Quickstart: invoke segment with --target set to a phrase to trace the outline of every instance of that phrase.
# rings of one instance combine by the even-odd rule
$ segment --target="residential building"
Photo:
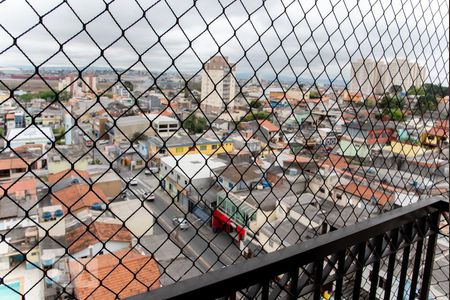
[[[263,185],[267,187],[268,183],[264,178],[264,174],[262,174],[260,169],[256,165],[240,164],[237,166],[230,164],[225,168],[219,169],[215,171],[219,184],[227,191],[236,191],[249,190],[254,188],[258,185]]]
[[[162,157],[161,159],[159,175],[161,181],[161,185],[170,195],[180,197],[177,201],[182,201],[185,206],[188,207],[187,199],[182,195],[186,196],[191,189],[195,189],[197,190],[205,188],[205,190],[213,185],[210,179],[216,180],[215,171],[226,166],[226,165],[222,160],[205,155],[198,153],[200,154],[195,154],[180,156],[170,156]]]
[[[353,207],[358,207],[362,209],[366,209],[369,213],[373,213],[375,214],[390,210],[394,208],[395,196],[392,192],[378,188],[377,190],[359,183],[351,182],[345,185],[337,185],[332,192],[332,196],[335,202],[343,206],[351,205]]]
[[[105,223],[98,221],[94,221],[87,226],[81,223],[77,224],[66,230],[65,238],[69,254],[71,255],[70,259],[91,258],[100,255],[122,250],[131,246],[132,234],[120,223],[116,224],[110,223]]]
[[[25,129],[19,128],[14,128],[8,131],[7,138],[6,138],[9,143],[11,148],[16,148],[25,145],[29,145],[31,144],[36,145],[40,145],[44,146],[51,145],[55,140],[52,129],[49,127],[31,125]]]
[[[385,61],[376,61],[371,58],[366,58],[364,59],[359,59],[351,62],[351,77],[350,90],[353,92],[360,92],[365,95],[382,94],[388,87],[385,86],[386,82],[383,77],[386,72],[387,68]]]
[[[231,109],[234,106],[233,101],[237,94],[238,88],[235,76],[236,69],[234,65],[228,62],[228,57],[216,56],[213,57],[206,63],[202,72],[201,93],[201,109],[206,113],[210,113],[214,112],[217,113],[223,111],[225,105],[227,105],[227,109]]]
[[[230,153],[234,150],[232,140],[221,140],[216,137],[206,137],[203,135],[195,135],[185,136],[175,135],[165,139],[155,136],[143,141],[139,141],[139,152],[145,157],[152,157],[158,154],[164,156],[168,155],[179,156],[187,154],[195,154],[200,153],[207,156],[225,153]]]
[[[420,65],[416,62],[410,62],[405,59],[394,59],[388,62],[381,60],[375,60],[371,58],[365,58],[352,61],[351,68],[351,75],[350,90],[353,92],[360,92],[364,95],[377,95],[384,94],[391,86],[396,85],[400,86],[403,91],[407,91],[411,86],[421,87],[426,79],[426,68]]]
[[[108,120],[105,125],[105,130],[108,134],[110,138],[114,142],[131,139],[138,134],[144,136],[158,135],[159,136],[168,136],[179,130],[179,122],[177,119],[160,114],[147,114],[145,115],[123,116],[116,120]]]
[[[160,273],[157,262],[150,256],[148,256],[135,249],[123,249],[110,254],[99,255],[92,258],[81,259],[77,261],[71,261],[69,265],[70,273],[73,283],[74,296],[78,299],[107,300],[120,298],[122,299],[140,294],[160,287]],[[98,287],[98,280],[102,281],[102,286]]]

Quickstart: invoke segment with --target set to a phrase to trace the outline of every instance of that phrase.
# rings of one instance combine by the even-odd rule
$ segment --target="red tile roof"
[[[121,299],[146,292],[150,289],[155,289],[160,287],[160,272],[157,263],[151,257],[143,255],[135,250],[124,249],[112,254],[99,255],[92,259],[81,259],[80,262],[71,262],[69,266],[71,275],[74,285],[74,292],[77,299],[84,300],[86,299],[97,300]]]
[[[96,221],[90,224],[87,228],[84,224],[80,224],[73,229],[67,231],[65,237],[66,241],[69,246],[69,253],[75,253],[79,251],[87,248],[100,242],[112,241],[121,242],[131,242],[132,237],[130,232],[121,224],[116,224],[104,223]]]
[[[33,178],[23,178],[17,181],[13,182],[4,183],[0,186],[3,188],[0,192],[3,196],[4,189],[8,189],[8,195],[11,195],[20,192],[26,191],[27,193],[28,194],[32,196],[36,196],[36,178],[32,177]]]
[[[325,166],[330,167],[334,169],[346,169],[349,165],[345,157],[340,155],[332,154],[330,153],[327,158],[323,161],[318,163],[320,167],[324,167]]]
[[[94,186],[91,191],[89,189],[89,185],[81,183],[83,184],[74,184],[68,187],[58,191],[52,192],[51,197],[51,201],[53,205],[62,205],[63,212],[67,212],[67,210],[74,212],[80,209],[91,207],[95,203],[107,203],[106,201],[107,197],[101,189]]]
[[[0,159],[0,170],[23,169],[26,168],[28,168],[28,166],[24,160],[20,158],[16,157],[12,158]]]
[[[448,138],[449,136],[449,120],[441,120],[437,122],[436,122],[435,126],[427,132],[428,134],[440,137]]]
[[[276,132],[280,130],[280,128],[278,126],[267,120],[258,120],[258,122],[261,126],[265,128],[270,132]]]
[[[86,179],[90,178],[89,173],[85,171],[79,170],[69,170],[69,169],[57,173],[51,174],[48,175],[48,182],[52,184],[58,181],[62,178],[81,177]]]
[[[354,196],[359,197],[367,201],[371,201],[373,197],[377,200],[377,204],[383,206],[388,202],[392,200],[394,200],[393,199],[392,195],[387,194],[380,191],[374,190],[370,187],[354,183],[355,182],[351,182],[345,186],[341,185],[337,186],[336,188]]]

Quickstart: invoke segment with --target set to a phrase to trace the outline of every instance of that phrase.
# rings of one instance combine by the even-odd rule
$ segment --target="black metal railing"
[[[130,298],[130,300],[157,299],[276,299],[321,299],[325,292],[337,299],[428,299],[432,277],[434,260],[437,241],[440,235],[440,223],[448,220],[449,202],[440,198],[426,200],[384,214],[372,219],[328,233],[317,238],[240,264],[212,272],[143,294]]]
[[[440,195],[448,199],[449,183],[449,53],[448,0],[290,1],[135,0],[57,1],[0,0],[0,193],[0,293],[30,299],[114,299],[143,294],[136,298],[328,298],[425,298],[449,299],[448,210],[445,200],[427,198]]]

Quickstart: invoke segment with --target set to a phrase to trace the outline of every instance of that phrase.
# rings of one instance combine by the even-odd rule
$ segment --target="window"
[[[200,148],[201,151],[203,151],[207,150],[207,146],[205,145],[201,145]]]
[[[234,184],[230,182],[229,181],[228,186],[231,190],[234,186]]]
[[[184,147],[176,147],[175,151],[177,152],[175,153],[180,153],[184,152]]]
[[[217,145],[213,145],[210,147],[214,150],[218,148],[218,146]]]

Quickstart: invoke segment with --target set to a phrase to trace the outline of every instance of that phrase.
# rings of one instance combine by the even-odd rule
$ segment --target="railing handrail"
[[[187,279],[149,292],[128,298],[133,300],[152,299],[195,299],[218,298],[238,290],[248,287],[264,280],[268,280],[280,274],[291,271],[296,267],[310,263],[361,242],[412,222],[436,211],[449,212],[449,201],[442,197],[435,197],[421,200],[413,204],[386,212],[378,216],[325,234],[292,246],[248,260],[242,263]]]

